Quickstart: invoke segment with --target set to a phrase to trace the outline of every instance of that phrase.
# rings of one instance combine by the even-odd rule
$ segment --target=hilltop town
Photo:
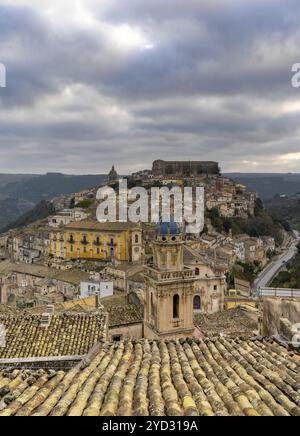
[[[296,244],[296,237],[266,212],[258,194],[240,183],[223,176],[217,162],[168,162],[160,160],[154,162],[151,170],[142,170],[127,177],[128,187],[143,186],[150,192],[151,187],[205,187],[205,226],[199,234],[187,234],[184,226],[174,222],[140,223],[122,222],[100,222],[96,220],[98,185],[79,192],[52,199],[47,217],[0,235],[0,325],[4,326],[5,344],[0,347],[0,415],[259,415],[300,415],[299,380],[300,356],[295,345],[297,315],[300,310],[298,299],[283,291],[279,296],[269,288],[258,289],[257,282],[280,256]],[[106,185],[117,188],[119,178],[114,165],[107,177]],[[124,382],[124,390],[120,390],[120,382]]]

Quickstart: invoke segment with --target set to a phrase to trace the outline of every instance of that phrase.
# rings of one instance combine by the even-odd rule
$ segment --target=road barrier
[[[277,288],[271,288],[265,287],[259,289],[259,296],[262,297],[274,297],[293,298],[300,298],[300,289]]]

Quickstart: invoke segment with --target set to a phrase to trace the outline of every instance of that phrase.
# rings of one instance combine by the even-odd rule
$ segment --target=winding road
[[[257,296],[260,288],[267,287],[269,286],[274,278],[280,271],[284,264],[288,262],[294,258],[297,253],[297,245],[300,241],[300,235],[298,231],[294,231],[295,238],[294,240],[283,254],[278,258],[271,263],[259,276],[254,282],[252,286],[252,292],[253,296]]]

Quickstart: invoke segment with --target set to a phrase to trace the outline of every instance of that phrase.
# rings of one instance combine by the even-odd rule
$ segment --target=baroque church
[[[187,248],[181,232],[177,224],[173,222],[169,223],[160,223],[157,227],[156,238],[153,244],[153,262],[145,266],[144,276],[145,284],[144,337],[149,338],[171,338],[197,335],[197,329],[194,324],[194,314],[202,311],[210,313],[222,310],[224,303],[224,294],[226,286],[226,277],[213,271],[209,267],[198,261],[197,255]]]

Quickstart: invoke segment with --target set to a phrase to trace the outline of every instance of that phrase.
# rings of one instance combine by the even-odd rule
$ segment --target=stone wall
[[[293,328],[294,325],[300,323],[300,300],[295,299],[275,298],[265,298],[263,304],[262,334],[265,336],[282,335],[286,339],[291,341],[294,333]]]
[[[143,323],[141,322],[142,323],[131,324],[120,326],[111,327],[109,330],[109,341],[113,341],[116,340],[116,337],[120,337],[120,340],[138,340],[143,338]]]
[[[157,176],[193,176],[201,175],[206,174],[215,175],[219,174],[219,167],[217,162],[193,161],[168,161],[158,160],[153,162],[153,174]]]

